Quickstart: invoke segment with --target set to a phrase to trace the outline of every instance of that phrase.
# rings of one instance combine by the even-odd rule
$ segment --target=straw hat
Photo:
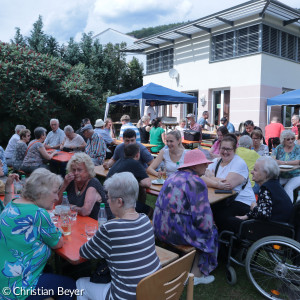
[[[185,154],[184,159],[184,164],[177,168],[180,169],[197,165],[202,164],[209,164],[213,162],[208,160],[207,159],[205,155],[202,151],[198,149],[194,149],[194,150],[189,151]]]

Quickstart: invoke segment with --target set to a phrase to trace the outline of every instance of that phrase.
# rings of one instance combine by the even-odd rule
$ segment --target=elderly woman
[[[217,137],[218,137],[214,144],[212,146],[209,152],[212,158],[220,157],[220,145],[223,138],[227,133],[228,135],[228,130],[226,126],[222,126],[217,129]]]
[[[78,300],[95,299],[121,299],[132,300],[136,299],[136,287],[140,280],[154,272],[160,268],[160,263],[155,250],[155,241],[152,226],[147,216],[143,214],[138,214],[135,210],[135,206],[139,190],[138,182],[130,172],[123,172],[114,175],[105,181],[104,186],[108,193],[108,201],[112,212],[118,218],[109,221],[102,225],[93,238],[80,248],[80,256],[87,259],[95,259],[100,258],[105,259],[108,265],[112,279],[111,283],[103,284],[98,284],[90,282],[90,278],[80,278],[77,282],[77,288],[83,291],[83,295],[77,297]]]
[[[283,188],[279,183],[278,178],[280,171],[278,166],[274,159],[264,156],[266,157],[260,157],[256,162],[254,168],[252,172],[253,180],[260,186],[257,203],[255,202],[252,203],[250,210],[246,215],[242,216],[236,216],[241,220],[246,220],[250,218],[256,219],[269,220],[281,222],[288,222],[292,213],[293,207],[289,197]]]
[[[161,128],[162,124],[161,118],[155,118],[157,119],[153,120],[152,125],[153,125],[150,131],[150,144],[158,145],[156,146],[151,148],[151,151],[154,153],[158,153],[165,145],[165,131],[162,127]]]
[[[57,286],[62,287],[64,290],[68,289],[72,290],[76,288],[75,282],[70,278],[50,273],[44,273],[44,268],[51,254],[51,249],[56,249],[63,246],[63,241],[61,232],[55,227],[47,211],[52,209],[54,203],[58,198],[58,190],[62,180],[60,176],[56,175],[45,169],[36,169],[27,180],[22,192],[21,197],[14,199],[8,203],[0,216],[0,246],[1,250],[0,263],[0,289],[4,291],[4,288],[10,288],[11,294],[5,299],[36,299],[35,296],[30,294],[30,290],[36,290],[41,289],[51,291],[51,296],[57,299],[73,299],[69,296],[59,296]],[[19,291],[24,290],[24,293]]]
[[[250,184],[248,169],[246,162],[236,154],[236,146],[237,140],[233,134],[229,134],[221,140],[220,151],[220,159],[214,159],[212,164],[209,165],[208,170],[203,178],[209,188],[211,187],[219,189],[234,190],[237,194],[236,198],[232,201],[228,203],[221,203],[213,207],[214,218],[219,230],[223,230],[226,229],[231,230],[236,215],[244,215],[250,210],[250,206],[253,201],[255,201],[255,196]]]
[[[61,150],[65,150],[64,149],[71,151],[84,151],[86,144],[86,143],[81,135],[74,133],[74,130],[71,125],[67,125],[64,129],[65,137],[60,147]]]
[[[280,141],[280,145],[276,148],[274,152],[275,158],[279,166],[280,165],[284,165],[299,166],[300,162],[300,146],[294,143],[295,141],[295,134],[290,130],[285,130],[281,132]],[[299,168],[293,171],[283,172],[280,175],[280,183],[284,185],[285,190],[293,203],[293,199],[294,201],[293,194],[294,190],[300,186],[300,170]]]
[[[30,140],[31,134],[30,130],[26,129],[24,129],[20,131],[20,139],[16,144],[15,152],[14,152],[12,160],[12,165],[14,169],[18,171],[20,168],[23,162],[27,148],[27,144],[28,144]]]
[[[37,127],[34,131],[34,133],[35,139],[30,142],[27,148],[23,162],[20,169],[26,173],[30,173],[34,171],[35,169],[40,168],[50,168],[44,162],[44,160],[51,160],[54,155],[56,155],[55,151],[51,154],[48,154],[45,148],[44,143],[44,142],[46,138],[46,129],[42,127]]]
[[[59,191],[59,200],[58,204],[60,204],[62,200],[63,192],[67,190],[69,203],[74,205],[71,209],[76,211],[83,216],[89,216],[92,218],[97,219],[100,205],[100,201],[106,203],[106,198],[105,193],[101,184],[95,177],[94,165],[91,159],[87,154],[83,153],[75,153],[69,161],[67,165],[67,170],[68,174],[65,176],[64,181]],[[111,214],[108,210],[108,214],[111,215]]]
[[[142,125],[138,126],[140,134],[141,139],[141,143],[149,143],[150,133],[149,134],[151,127],[150,129],[149,123],[150,125],[150,117],[148,116],[143,116],[141,119],[141,121]]]
[[[147,169],[147,172],[155,176],[159,177],[161,174],[158,172],[156,170],[163,161],[167,177],[178,170],[177,169],[183,162],[185,154],[190,150],[185,150],[182,145],[182,141],[180,132],[175,130],[167,133],[166,138],[166,143],[168,147],[162,149],[156,158]]]
[[[157,199],[154,212],[153,221],[155,236],[161,240],[169,243],[191,245],[197,248],[197,255],[194,261],[194,265],[191,272],[195,275],[194,284],[209,283],[214,280],[214,276],[209,276],[209,273],[216,268],[217,264],[218,240],[217,230],[213,221],[213,217],[208,198],[208,192],[206,184],[200,177],[204,174],[207,167],[211,162],[207,160],[203,152],[196,149],[188,152],[184,158],[184,164],[179,167],[177,172],[170,175],[165,182]]]
[[[259,130],[253,130],[250,135],[253,141],[253,150],[254,150],[261,156],[268,156],[269,154],[269,149],[267,145],[261,143],[262,139],[263,139],[263,135],[261,131]]]

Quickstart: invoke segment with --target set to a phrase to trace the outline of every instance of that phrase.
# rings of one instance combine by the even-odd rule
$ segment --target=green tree
[[[16,32],[13,40],[11,40],[11,43],[16,44],[21,46],[25,46],[26,45],[26,41],[20,31],[20,28],[18,27],[14,28],[16,29]]]
[[[30,48],[35,51],[41,53],[45,53],[46,46],[47,42],[48,39],[46,34],[43,31],[43,25],[42,16],[39,15],[39,17],[37,21],[33,24],[33,30],[31,30],[31,34],[30,37],[27,37],[27,41]]]
[[[135,57],[133,57],[133,58],[126,66],[126,71],[123,77],[123,86],[124,90],[132,90],[142,86],[143,78],[143,67]]]

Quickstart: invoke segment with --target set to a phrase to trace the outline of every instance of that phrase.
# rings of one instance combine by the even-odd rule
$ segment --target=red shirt
[[[280,137],[281,132],[284,130],[285,130],[283,125],[280,123],[271,123],[265,127],[265,140],[268,145],[269,138]]]
[[[292,126],[291,130],[295,133],[297,139],[298,135],[298,129],[297,125],[300,125],[298,124],[297,124],[293,126]]]

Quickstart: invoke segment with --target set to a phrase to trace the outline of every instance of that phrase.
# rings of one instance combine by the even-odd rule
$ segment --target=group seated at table
[[[211,162],[207,160],[203,152],[197,149],[187,152],[184,158],[184,162],[178,169],[178,171],[170,175],[166,180],[156,201],[153,219],[153,224],[156,237],[163,241],[177,245],[189,245],[194,246],[197,250],[197,254],[191,272],[195,275],[194,284],[209,283],[214,280],[214,276],[208,274],[217,267],[218,237],[218,233],[214,221],[208,197],[208,192],[206,184],[200,177],[204,174],[207,167]]]
[[[108,194],[108,202],[112,212],[117,218],[104,223],[96,233],[93,238],[81,247],[80,252],[81,257],[89,259],[96,259],[101,258],[106,260],[111,276],[111,282],[105,284],[95,283],[91,282],[89,277],[79,278],[76,283],[77,288],[83,290],[83,295],[77,297],[78,300],[95,299],[121,299],[132,300],[136,299],[136,287],[140,280],[160,269],[160,262],[155,249],[155,241],[152,226],[147,216],[143,214],[138,214],[135,210],[135,206],[138,195],[139,187],[138,182],[130,172],[122,172],[114,175],[105,181],[104,186]]]
[[[69,203],[73,205],[71,209],[76,211],[83,216],[89,216],[94,219],[98,218],[99,207],[101,202],[106,203],[106,211],[110,217],[111,213],[108,207],[105,192],[101,184],[97,178],[95,178],[96,174],[94,170],[94,165],[90,157],[84,153],[77,153],[72,156],[67,165],[67,173],[61,186],[59,192],[59,200],[56,204],[60,204],[62,200],[63,192],[67,191]]]
[[[11,184],[6,185],[6,192],[9,197],[7,204],[0,216],[0,247],[1,251],[0,262],[0,287],[1,291],[10,288],[11,294],[4,299],[18,299],[22,300],[29,299],[36,299],[34,295],[31,295],[31,291],[40,289],[47,290],[51,290],[51,295],[55,298],[59,296],[59,292],[58,287],[65,289],[75,290],[76,286],[75,281],[70,278],[52,273],[47,273],[44,268],[51,253],[51,249],[56,249],[63,246],[63,240],[61,232],[54,225],[47,211],[52,209],[54,202],[58,200],[58,190],[62,180],[60,176],[54,174],[43,168],[39,168],[33,172],[29,178],[27,179],[20,198],[11,199],[12,195]],[[65,295],[63,299],[72,299],[73,297]],[[8,180],[18,179],[11,175]]]
[[[161,149],[158,155],[148,168],[147,172],[155,176],[160,176],[159,172],[155,170],[163,163],[167,177],[173,173],[176,172],[178,167],[183,164],[185,154],[190,150],[185,150],[182,144],[182,140],[181,135],[179,131],[175,130],[176,131],[171,131],[167,133],[166,137],[166,141],[167,147]]]
[[[55,151],[54,153],[48,154],[45,148],[44,143],[44,142],[46,138],[46,134],[47,130],[42,127],[38,127],[34,129],[34,133],[35,139],[30,142],[27,148],[23,162],[20,168],[20,169],[26,173],[30,173],[34,171],[35,169],[40,168],[47,168],[48,170],[49,166],[43,162],[45,161],[43,160],[50,161],[54,155],[56,155]]]

